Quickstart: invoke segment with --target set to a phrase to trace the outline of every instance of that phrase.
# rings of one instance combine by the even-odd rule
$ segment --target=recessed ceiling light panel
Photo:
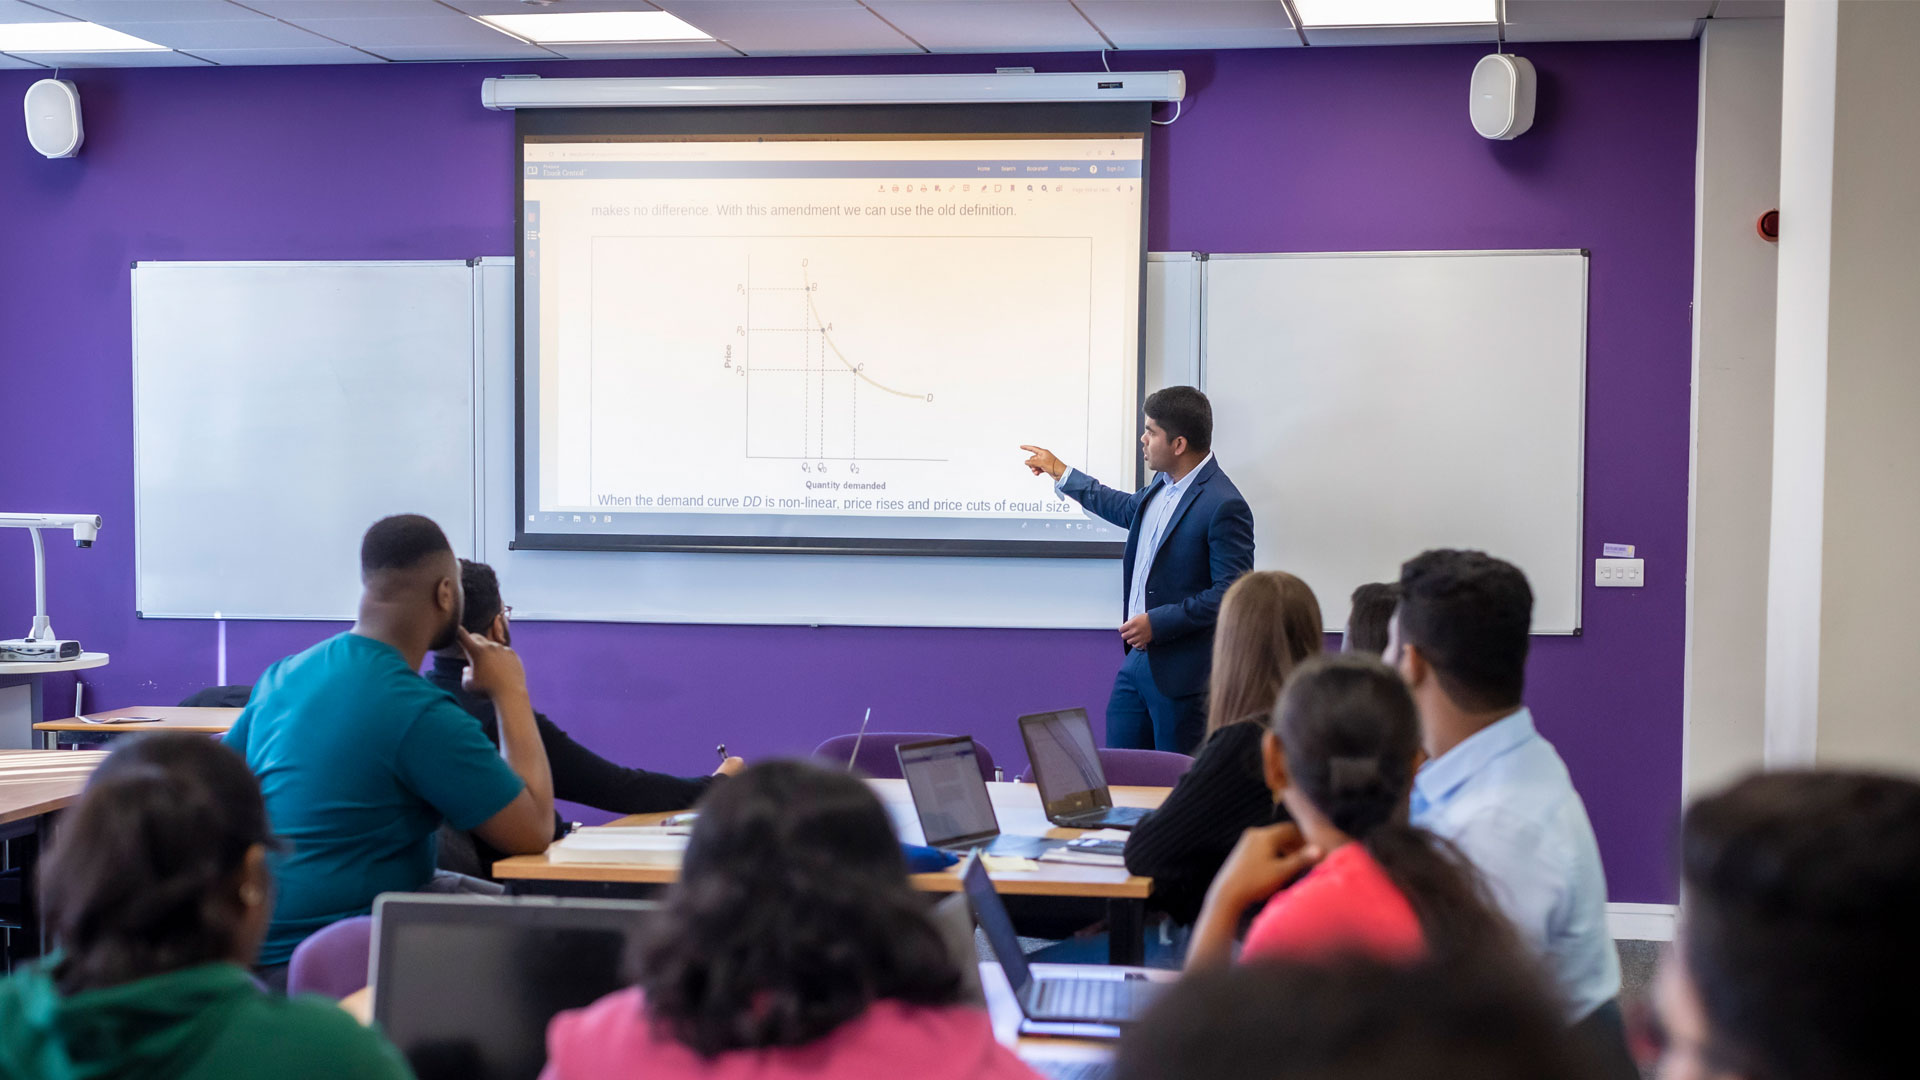
[[[473,16],[476,20],[521,40],[537,44],[631,43],[711,41],[712,37],[664,10],[618,12],[554,12],[512,15]]]
[[[1489,24],[1496,22],[1496,0],[1294,0],[1294,7],[1306,28],[1434,25]]]
[[[75,53],[169,51],[166,47],[93,23],[76,20],[28,23],[0,23],[0,52],[20,54],[45,53]]]

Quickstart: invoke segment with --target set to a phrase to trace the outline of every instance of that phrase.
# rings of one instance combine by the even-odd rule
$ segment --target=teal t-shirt
[[[271,926],[257,961],[264,966],[286,963],[298,942],[332,922],[370,912],[373,899],[382,892],[419,890],[435,870],[435,833],[443,820],[458,830],[472,830],[509,805],[524,787],[472,716],[406,664],[398,650],[366,637],[345,632],[268,667],[226,739],[259,779],[272,828],[290,848],[275,859],[277,894]]]

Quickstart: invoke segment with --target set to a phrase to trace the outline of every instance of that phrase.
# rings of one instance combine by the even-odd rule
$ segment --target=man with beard
[[[263,980],[283,986],[285,966],[298,943],[327,924],[369,912],[376,895],[392,891],[464,891],[461,881],[435,877],[435,833],[442,823],[474,832],[500,851],[524,855],[544,851],[552,834],[552,784],[519,659],[510,648],[469,635],[462,627],[463,597],[458,562],[442,530],[425,516],[399,515],[376,522],[364,536],[361,554],[363,591],[354,627],[268,668],[226,739],[259,778],[273,832],[287,845],[273,868],[278,885],[271,925],[256,962]],[[498,751],[472,716],[418,673],[426,653],[458,643],[470,658],[469,684],[493,701],[501,737]]]

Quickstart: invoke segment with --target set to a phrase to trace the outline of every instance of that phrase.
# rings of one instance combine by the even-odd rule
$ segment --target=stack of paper
[[[550,846],[547,853],[550,863],[617,863],[670,866],[679,864],[687,846],[689,830],[683,827],[633,826],[598,826],[578,829]]]

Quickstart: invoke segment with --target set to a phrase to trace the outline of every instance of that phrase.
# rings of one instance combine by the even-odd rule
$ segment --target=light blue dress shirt
[[[1178,481],[1169,481],[1166,473],[1156,473],[1152,483],[1164,486],[1165,490],[1153,496],[1144,511],[1140,524],[1140,539],[1135,552],[1126,612],[1128,620],[1146,611],[1145,596],[1149,571],[1176,509],[1197,476],[1214,457],[1209,452],[1203,460]],[[1077,470],[1068,467],[1054,488],[1059,491]]]
[[[1417,775],[1412,796],[1412,821],[1457,845],[1483,876],[1493,897],[1553,977],[1574,1022],[1617,996],[1621,985],[1618,958],[1606,918],[1606,883],[1595,836],[1582,801],[1557,750],[1537,733],[1529,709],[1523,708],[1478,732],[1424,766]]]

